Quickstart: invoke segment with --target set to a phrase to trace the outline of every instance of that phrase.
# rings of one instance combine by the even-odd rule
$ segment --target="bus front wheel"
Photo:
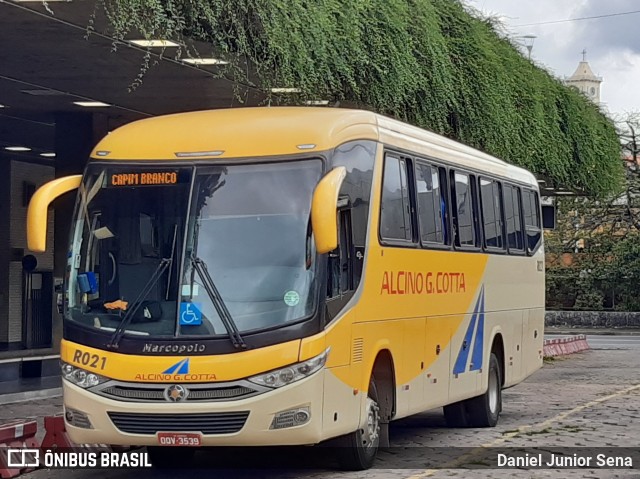
[[[352,433],[342,437],[338,444],[338,459],[342,469],[355,471],[369,469],[374,463],[378,450],[380,438],[380,409],[378,403],[378,395],[376,385],[372,377],[370,384],[367,400],[366,411],[366,421],[364,425]]]

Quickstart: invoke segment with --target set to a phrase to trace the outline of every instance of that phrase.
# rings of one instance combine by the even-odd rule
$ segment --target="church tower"
[[[600,86],[603,80],[594,74],[586,60],[586,50],[582,51],[583,59],[579,64],[573,75],[565,80],[565,84],[575,88],[580,91],[585,95],[593,102],[598,105],[600,104]]]

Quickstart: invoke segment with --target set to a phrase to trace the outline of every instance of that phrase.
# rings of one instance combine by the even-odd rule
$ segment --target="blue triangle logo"
[[[188,374],[189,368],[189,357],[182,360],[171,366],[161,374]]]
[[[471,349],[473,350],[471,360],[472,365],[468,370],[478,370],[481,368],[483,355],[484,317],[485,313],[484,308],[484,285],[483,285],[478,296],[473,313],[462,344],[461,344],[457,359],[453,369],[453,374],[461,374],[465,372],[468,358]],[[474,332],[476,333],[473,345],[471,343],[474,336]]]

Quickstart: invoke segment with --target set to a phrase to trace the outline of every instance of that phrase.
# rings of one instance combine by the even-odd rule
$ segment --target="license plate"
[[[163,432],[158,432],[157,435],[158,443],[163,446],[190,447],[196,447],[201,446],[201,434],[195,433],[185,433]]]

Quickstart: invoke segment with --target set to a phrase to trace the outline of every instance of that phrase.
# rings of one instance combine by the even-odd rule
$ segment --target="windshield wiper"
[[[192,255],[191,260],[192,268],[197,271],[203,283],[203,285],[228,333],[232,343],[236,349],[247,349],[247,345],[241,335],[215,284],[208,271],[206,264],[198,257]]]
[[[167,268],[171,263],[171,259],[163,258],[159,263],[156,269],[137,297],[132,304],[130,309],[128,309],[112,336],[106,347],[110,349],[118,349],[120,340],[124,334],[126,326],[129,324],[145,299],[161,277]]]

